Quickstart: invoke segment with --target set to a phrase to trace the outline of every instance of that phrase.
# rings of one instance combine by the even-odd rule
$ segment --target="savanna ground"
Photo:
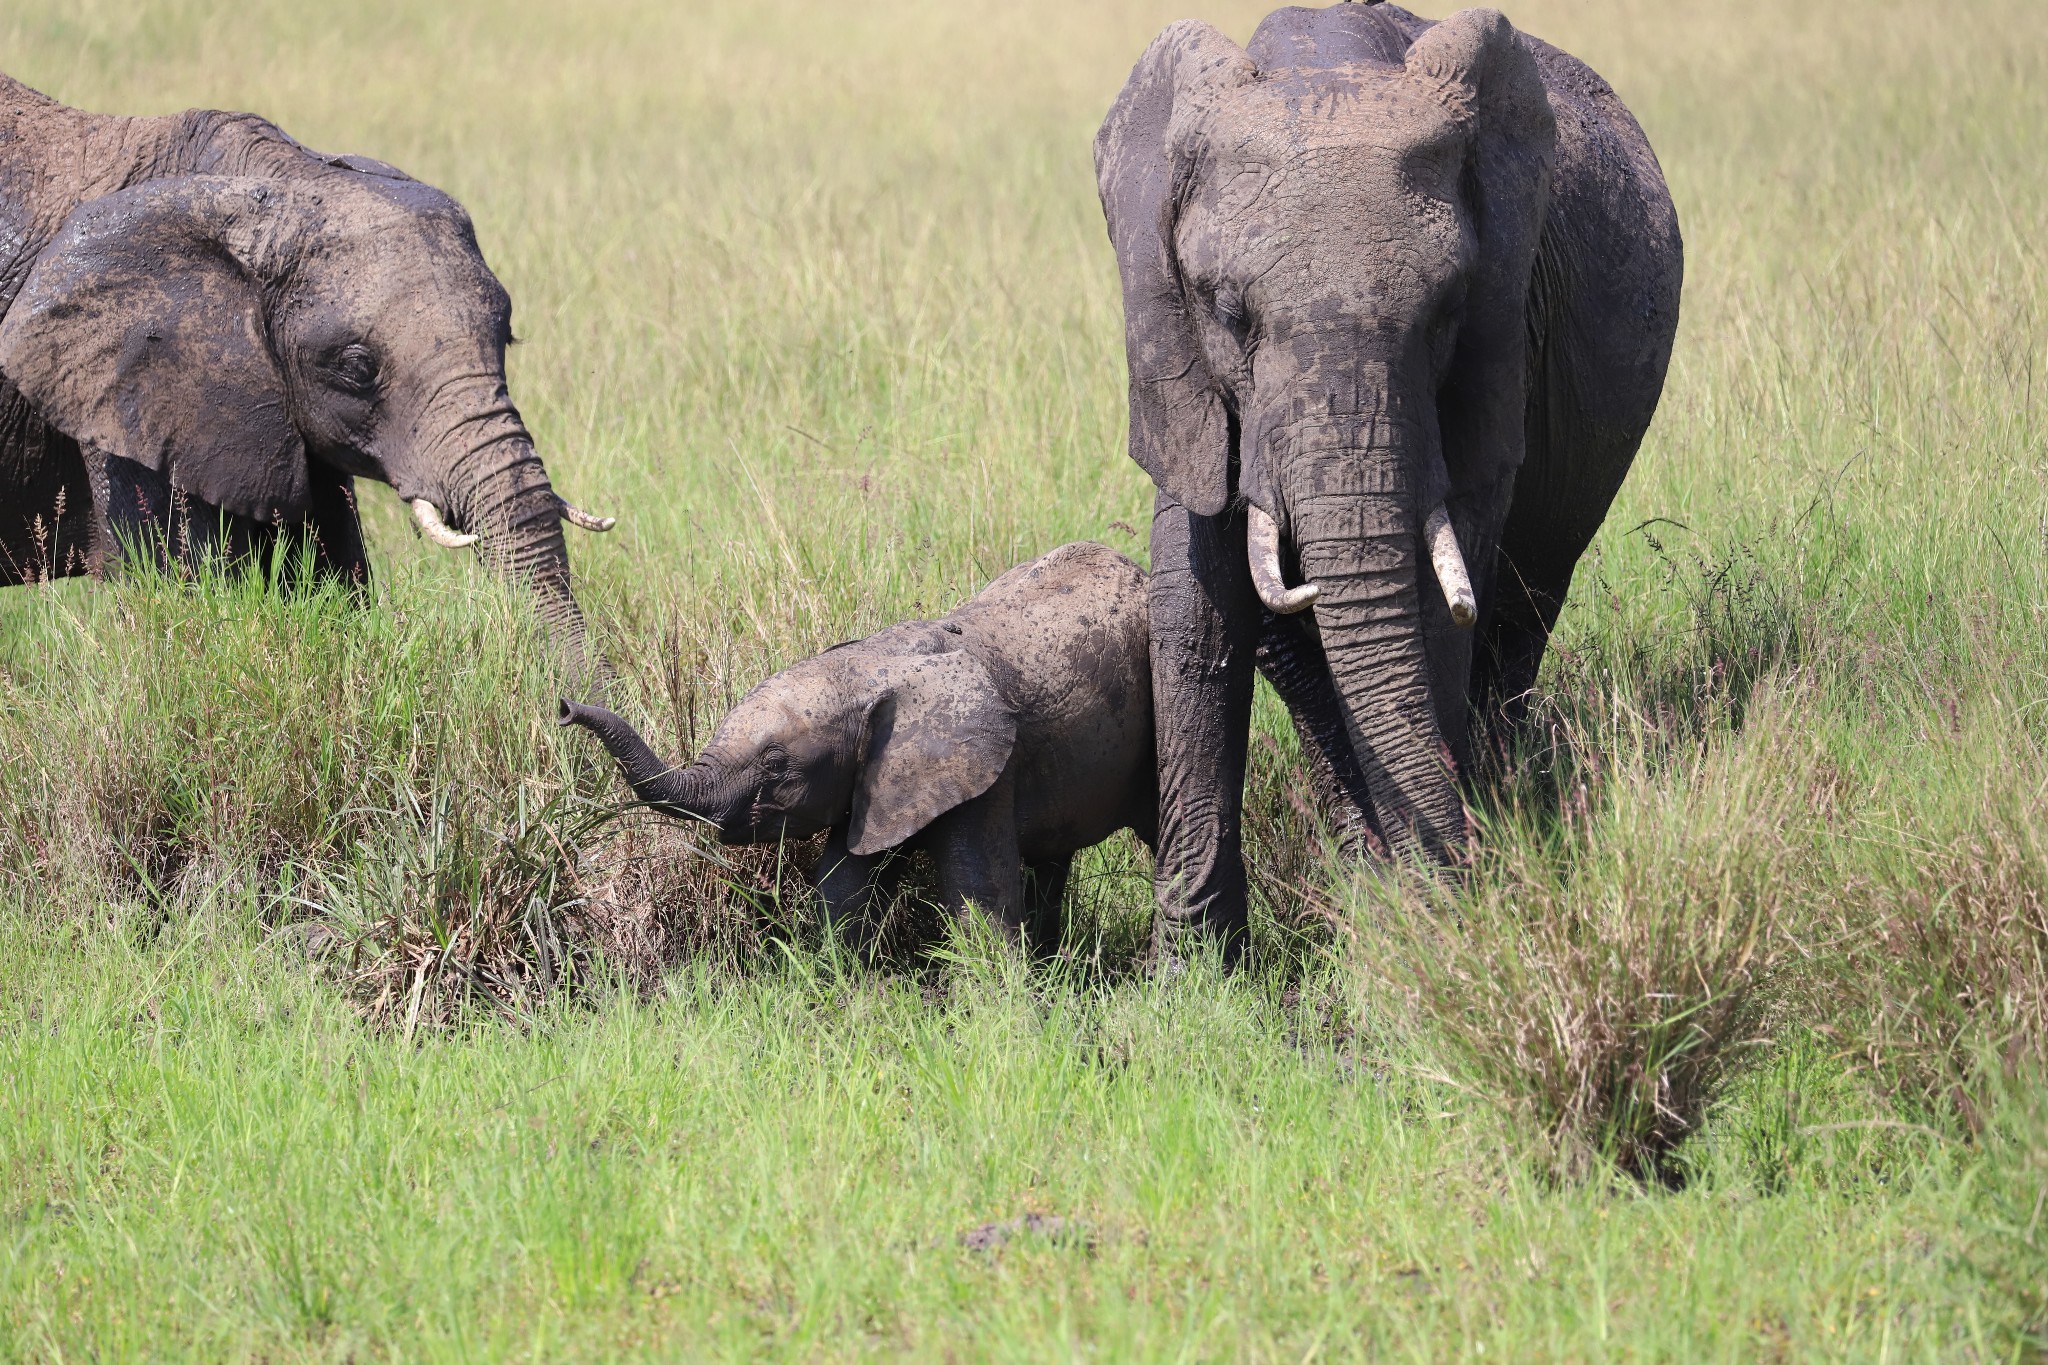
[[[1677,196],[1689,246],[1684,322],[1662,415],[1567,608],[1541,690],[1542,727],[1455,884],[1347,871],[1323,860],[1283,718],[1262,699],[1251,801],[1260,891],[1252,969],[1154,981],[1141,961],[1150,904],[1141,853],[1111,845],[1087,864],[1061,960],[1030,969],[907,908],[887,963],[851,965],[823,941],[783,853],[725,854],[628,812],[587,738],[549,724],[554,668],[517,603],[456,557],[422,548],[387,490],[370,489],[376,599],[278,598],[249,583],[142,579],[11,592],[0,620],[0,1356],[34,1360],[794,1357],[2034,1359],[2048,1315],[2048,814],[2048,285],[2037,230],[2048,217],[2048,11],[2034,0],[1676,5],[1650,0],[1526,0],[1510,15],[1607,74],[1649,129]],[[1012,562],[1081,536],[1141,554],[1150,489],[1124,456],[1119,304],[1088,165],[1091,132],[1149,35],[1192,9],[1243,40],[1264,6],[1240,0],[353,4],[18,0],[0,20],[4,69],[75,104],[114,111],[253,107],[314,146],[383,156],[464,199],[517,305],[514,389],[565,492],[623,525],[573,543],[582,594],[629,711],[678,752],[764,671],[837,640],[956,601]]]

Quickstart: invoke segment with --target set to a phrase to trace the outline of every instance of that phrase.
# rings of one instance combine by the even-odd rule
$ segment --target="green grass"
[[[1262,697],[1250,808],[1259,899],[1252,970],[1155,984],[1138,967],[1150,905],[1142,855],[1115,843],[1085,862],[1064,960],[1032,972],[912,914],[885,971],[841,963],[790,878],[805,850],[725,851],[629,816],[588,744],[554,730],[544,633],[461,559],[420,547],[394,497],[370,490],[373,603],[145,577],[4,595],[0,621],[0,1359],[844,1357],[2031,1359],[2048,1331],[2048,819],[2048,285],[2034,227],[2048,218],[2048,12],[2029,0],[1680,7],[1645,0],[1534,0],[1509,16],[1594,62],[1643,119],[1674,186],[1689,246],[1684,321],[1663,411],[1563,618],[1540,704],[1543,736],[1490,807],[1475,871],[1459,884],[1348,875],[1322,862],[1281,713]],[[1146,3],[365,4],[24,2],[0,16],[0,64],[37,87],[94,109],[257,108],[314,146],[384,156],[463,198],[516,305],[513,389],[565,494],[623,524],[573,544],[581,593],[634,716],[677,753],[765,671],[833,642],[957,600],[1015,561],[1077,536],[1140,552],[1150,487],[1122,455],[1121,316],[1088,161],[1091,131],[1149,35],[1187,9]],[[1219,0],[1200,12],[1242,40],[1263,6]],[[988,1223],[1015,1229],[992,1253],[960,1241]]]

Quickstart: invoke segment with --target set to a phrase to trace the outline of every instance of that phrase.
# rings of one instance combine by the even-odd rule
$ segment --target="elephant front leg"
[[[843,824],[832,828],[815,874],[815,883],[822,899],[826,924],[842,943],[864,956],[872,949],[879,929],[876,913],[881,899],[881,866],[895,855],[893,849],[870,855],[855,855],[847,846],[847,827]]]
[[[1151,538],[1153,565],[1148,592],[1159,789],[1155,876],[1158,948],[1170,954],[1189,932],[1202,931],[1219,943],[1226,961],[1234,964],[1243,951],[1248,915],[1242,848],[1242,805],[1259,614],[1246,560],[1245,525],[1241,512],[1198,517],[1162,493],[1157,498]]]
[[[370,570],[361,531],[353,477],[315,462],[312,466],[311,495],[308,524],[312,539],[313,581],[336,581],[353,590],[359,599],[366,596]]]
[[[941,905],[957,919],[965,917],[971,904],[979,907],[1012,943],[1022,943],[1027,929],[1022,867],[1016,827],[1012,777],[1006,772],[989,791],[942,814],[920,835],[920,843],[933,856]]]

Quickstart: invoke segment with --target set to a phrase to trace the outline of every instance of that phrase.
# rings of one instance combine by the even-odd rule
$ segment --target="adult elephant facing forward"
[[[1246,921],[1240,819],[1253,666],[1265,667],[1317,759],[1377,842],[1399,854],[1453,862],[1468,838],[1458,770],[1469,764],[1473,725],[1515,720],[1578,561],[1620,485],[1658,402],[1676,324],[1683,258],[1674,208],[1644,134],[1607,85],[1584,65],[1479,8],[1431,24],[1389,4],[1275,11],[1244,50],[1198,21],[1168,27],[1141,58],[1096,139],[1098,180],[1124,293],[1130,378],[1130,451],[1157,483],[1150,604],[1162,813],[1156,885],[1166,934],[1204,927],[1235,957]]]
[[[0,585],[106,569],[128,545],[189,560],[211,546],[238,560],[266,557],[289,538],[310,533],[316,574],[360,582],[368,572],[353,500],[358,476],[392,484],[433,540],[453,548],[478,543],[487,563],[528,585],[564,643],[580,655],[583,623],[571,592],[562,521],[608,528],[558,498],[505,386],[511,300],[483,260],[468,216],[454,199],[376,160],[314,153],[257,116],[204,110],[146,119],[76,111],[0,75]]]

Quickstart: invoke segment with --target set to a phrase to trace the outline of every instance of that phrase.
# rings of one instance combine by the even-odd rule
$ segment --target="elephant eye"
[[[1225,287],[1217,290],[1214,299],[1214,313],[1218,322],[1233,333],[1242,331],[1248,318],[1242,293],[1234,288]]]
[[[760,760],[761,767],[766,773],[779,776],[788,769],[788,754],[785,748],[778,744],[770,744],[763,749]]]
[[[377,376],[377,361],[369,348],[359,343],[351,343],[341,347],[326,359],[325,367],[340,386],[354,393],[366,395],[374,389]]]

